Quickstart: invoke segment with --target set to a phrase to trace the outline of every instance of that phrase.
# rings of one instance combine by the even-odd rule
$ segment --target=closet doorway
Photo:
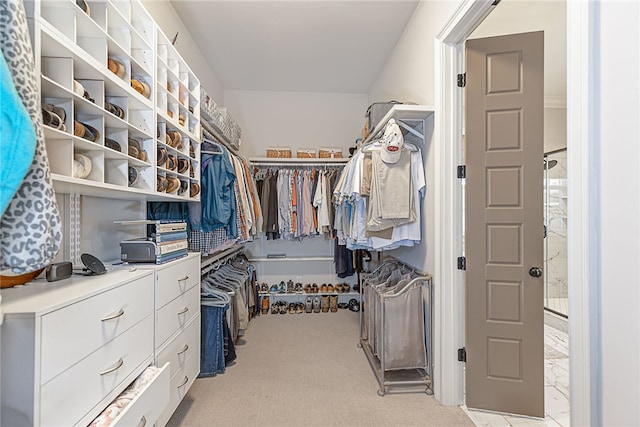
[[[441,88],[438,111],[444,111],[445,117],[441,117],[440,128],[440,171],[435,174],[443,180],[436,190],[442,193],[435,198],[440,201],[445,216],[449,213],[455,223],[441,220],[441,228],[442,240],[457,237],[457,243],[441,243],[440,259],[436,261],[436,275],[442,283],[453,283],[450,289],[441,290],[436,299],[443,307],[439,318],[443,325],[452,320],[457,323],[453,326],[458,332],[452,337],[447,337],[445,333],[452,329],[448,326],[445,331],[441,326],[441,335],[436,334],[436,340],[442,350],[440,362],[435,370],[442,377],[458,378],[458,382],[453,386],[442,385],[440,390],[436,389],[436,395],[444,404],[460,404],[465,401],[464,374],[463,364],[451,363],[448,358],[451,351],[463,347],[466,343],[463,331],[468,310],[464,315],[465,294],[469,289],[469,270],[465,273],[456,269],[456,257],[462,254],[467,256],[467,268],[472,252],[464,253],[463,241],[463,184],[460,180],[453,182],[449,182],[449,176],[456,176],[456,165],[466,164],[463,158],[463,132],[465,125],[463,114],[464,96],[457,83],[465,78],[457,75],[465,71],[469,72],[464,63],[465,41],[472,38],[483,37],[472,34],[494,9],[498,9],[507,3],[503,2],[498,5],[477,1],[468,1],[461,6],[440,34],[436,46],[437,69],[441,72],[437,86]],[[543,154],[541,149],[539,159],[540,190],[537,194],[540,204],[540,214],[542,218],[542,200]],[[507,31],[499,34],[510,34],[537,30],[533,28],[515,28],[511,31]],[[543,229],[540,225],[540,255],[542,259],[542,241]],[[521,7],[525,2],[509,2],[509,6]],[[560,16],[566,32],[566,12]],[[452,311],[448,313],[447,303],[453,303]],[[544,289],[543,280],[539,280],[540,292]],[[542,318],[542,301],[540,297],[539,312]],[[543,349],[541,344],[536,352],[542,355]],[[566,147],[566,123],[565,132],[562,139]],[[507,412],[519,413],[517,410],[503,410]],[[553,2],[562,6],[566,9],[566,4]],[[566,38],[563,42],[563,48],[566,49]],[[471,224],[465,224],[468,231]],[[467,382],[470,376],[467,369]],[[466,188],[471,185],[467,181]],[[529,276],[527,267],[526,276]]]

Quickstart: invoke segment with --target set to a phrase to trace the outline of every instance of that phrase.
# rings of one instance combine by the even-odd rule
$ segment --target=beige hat
[[[401,156],[404,142],[402,133],[398,125],[394,119],[390,119],[386,126],[382,140],[382,146],[380,152],[381,159],[386,163],[397,163]]]

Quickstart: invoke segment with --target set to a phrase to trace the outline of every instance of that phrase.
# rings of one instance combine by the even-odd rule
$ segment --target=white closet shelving
[[[173,194],[188,196],[191,184],[199,184],[200,178],[200,169],[199,165],[201,134],[199,114],[200,104],[200,83],[186,63],[180,56],[166,36],[158,28],[157,36],[156,112],[157,116],[157,154],[163,149],[167,151],[168,157],[166,162],[157,161],[157,174],[169,178],[179,178],[181,185]],[[179,133],[182,145],[173,144],[169,135],[173,132]],[[185,170],[179,166],[183,163],[189,167]],[[169,161],[172,155],[174,159],[173,164]],[[195,197],[199,199],[199,194]]]
[[[397,104],[392,107],[376,125],[369,135],[363,142],[364,145],[377,137],[379,133],[383,131],[387,123],[391,119],[395,119],[401,128],[406,139],[411,139],[411,137],[407,138],[407,134],[419,139],[423,144],[425,136],[425,120],[435,113],[435,109],[433,106],[421,105],[413,105]]]
[[[170,44],[140,2],[133,0],[91,2],[88,14],[72,0],[29,2],[27,9],[33,19],[31,28],[37,68],[41,75],[42,104],[51,104],[64,110],[64,128],[58,129],[45,125],[45,138],[54,186],[57,192],[127,199],[166,200],[199,200],[199,194],[192,198],[187,191],[179,194],[179,188],[171,194],[157,192],[157,175],[179,178],[189,184],[199,182],[199,167],[192,167],[194,176],[157,166],[157,149],[156,138],[165,137],[166,129],[179,130],[184,138],[184,149],[170,151],[177,158],[188,159],[191,166],[198,161],[200,135],[198,119],[200,83]],[[85,155],[91,162],[91,172],[81,178],[74,174],[74,155]],[[97,138],[75,136],[77,122],[97,130]],[[171,93],[166,90],[169,75],[175,71],[175,89]],[[109,111],[106,102],[119,107],[123,114],[116,115]],[[167,109],[175,113],[175,120],[165,117]],[[164,81],[164,91],[157,91],[157,81]],[[185,116],[185,126],[179,126],[179,115]],[[166,101],[169,94],[175,97],[175,103]],[[118,75],[109,69],[109,60],[117,71]],[[134,89],[132,82],[143,92]],[[191,145],[195,152],[190,156]],[[83,95],[81,86],[88,95]]]

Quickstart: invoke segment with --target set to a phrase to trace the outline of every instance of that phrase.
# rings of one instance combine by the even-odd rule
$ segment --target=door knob
[[[529,275],[536,278],[540,278],[541,277],[543,273],[542,269],[541,269],[537,267],[532,267],[529,271]]]

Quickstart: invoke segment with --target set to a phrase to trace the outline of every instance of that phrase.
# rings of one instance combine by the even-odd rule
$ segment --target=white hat
[[[382,147],[380,153],[381,159],[386,163],[397,163],[401,156],[403,146],[404,142],[402,132],[393,118],[387,123],[382,140]]]

